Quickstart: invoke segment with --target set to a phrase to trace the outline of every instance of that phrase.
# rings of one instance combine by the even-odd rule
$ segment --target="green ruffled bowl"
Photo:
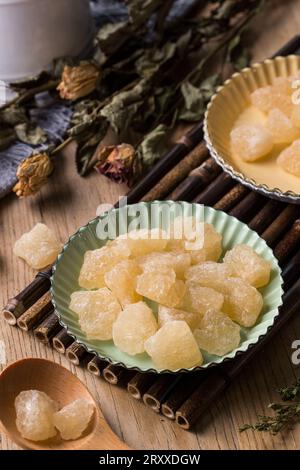
[[[221,211],[215,210],[211,208],[185,202],[162,201],[155,201],[151,203],[141,203],[123,208],[127,213],[140,206],[149,214],[154,205],[159,208],[166,204],[173,209],[183,210],[183,215],[191,215],[191,211],[201,210],[201,220],[213,225],[218,232],[222,234],[224,253],[238,244],[246,244],[252,247],[257,253],[270,262],[272,266],[271,279],[269,284],[260,290],[264,300],[264,307],[256,325],[250,328],[241,328],[241,342],[238,348],[221,357],[209,354],[202,351],[204,359],[203,365],[188,369],[173,370],[156,370],[151,359],[146,353],[134,356],[130,356],[120,350],[110,341],[88,340],[80,328],[77,317],[69,308],[70,297],[73,292],[79,290],[78,279],[85,252],[102,246],[107,242],[97,238],[96,231],[99,221],[103,222],[110,216],[117,215],[120,209],[115,209],[92,220],[76,232],[65,245],[56,262],[51,280],[51,287],[52,301],[61,323],[72,337],[80,343],[89,351],[112,364],[118,365],[141,372],[176,373],[207,368],[229,360],[246,351],[263,337],[273,325],[275,320],[278,315],[283,296],[281,270],[273,253],[262,238],[245,224]],[[117,235],[126,231],[133,218],[129,215],[128,219],[117,225],[116,230]],[[157,221],[151,227],[158,227],[161,222]],[[161,228],[167,229],[163,221]],[[148,216],[144,214],[143,224]]]

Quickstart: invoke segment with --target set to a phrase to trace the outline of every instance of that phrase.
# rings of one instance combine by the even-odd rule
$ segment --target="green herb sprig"
[[[274,412],[273,416],[265,415],[258,415],[258,422],[254,424],[246,424],[240,428],[240,432],[243,432],[247,430],[251,430],[263,432],[268,432],[275,435],[286,428],[293,425],[300,420],[300,378],[293,385],[283,388],[277,390],[281,398],[282,402],[269,404],[268,408]]]

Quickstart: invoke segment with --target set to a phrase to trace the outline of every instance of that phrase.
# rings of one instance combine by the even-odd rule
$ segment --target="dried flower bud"
[[[128,183],[132,177],[133,165],[135,157],[135,149],[131,145],[127,144],[122,144],[114,146],[100,147],[97,151],[96,156],[98,160],[95,166],[96,171],[119,183],[123,182]]]
[[[87,63],[75,67],[65,66],[63,72],[60,84],[58,85],[57,89],[60,93],[60,98],[73,101],[86,96],[93,92],[96,89],[97,83],[100,77],[100,71],[95,65]]]
[[[18,167],[16,175],[19,181],[14,187],[13,190],[17,195],[19,197],[25,197],[30,196],[36,194],[47,181],[48,177],[52,172],[54,167],[52,161],[47,153],[42,153],[40,154],[34,155],[23,160]]]

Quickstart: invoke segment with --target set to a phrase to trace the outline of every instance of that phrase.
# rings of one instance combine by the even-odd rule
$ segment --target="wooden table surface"
[[[0,318],[0,337],[5,343],[7,364],[26,356],[47,358],[68,367],[85,382],[99,404],[112,428],[130,447],[138,449],[300,449],[300,425],[275,437],[250,431],[240,434],[238,430],[242,424],[255,421],[257,415],[266,411],[267,404],[277,398],[274,389],[292,382],[300,373],[300,369],[291,363],[291,344],[296,339],[300,339],[300,318],[292,320],[263,352],[252,363],[239,379],[224,395],[223,399],[210,408],[193,432],[186,432],[168,420],[158,415],[132,398],[124,391],[110,385],[79,368],[74,367],[62,356],[41,344],[32,337],[15,328],[10,327]],[[74,147],[70,146],[57,163],[57,168],[49,183],[37,197],[21,200],[11,195],[0,201],[0,304],[4,305],[8,299],[18,292],[33,278],[34,272],[12,254],[13,243],[24,233],[29,230],[38,222],[44,222],[56,232],[63,241],[79,227],[95,216],[97,205],[104,203],[114,203],[120,195],[124,194],[127,188],[110,182],[96,173],[85,179],[80,178],[76,173],[74,163]],[[254,59],[260,60],[270,55],[292,36],[300,32],[300,0],[271,1],[272,6],[255,21],[255,30],[251,35],[255,41],[253,52]],[[0,447],[4,450],[19,448],[4,435],[0,435]]]

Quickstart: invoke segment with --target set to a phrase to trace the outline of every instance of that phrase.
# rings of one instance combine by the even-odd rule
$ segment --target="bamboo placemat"
[[[280,310],[280,314],[275,324],[266,336],[249,350],[232,361],[206,371],[175,375],[168,374],[160,375],[139,373],[109,364],[88,352],[68,335],[65,329],[60,325],[52,305],[49,291],[51,270],[40,272],[30,284],[7,304],[3,311],[4,318],[11,326],[15,325],[25,332],[34,334],[38,340],[45,344],[49,344],[60,353],[66,355],[70,362],[87,368],[89,372],[111,383],[125,388],[135,399],[143,401],[146,406],[172,420],[185,429],[190,429],[197,421],[213,401],[217,399],[239,374],[293,315],[300,307],[300,206],[288,204],[269,199],[250,190],[235,181],[220,168],[210,156],[203,142],[202,126],[200,123],[179,142],[127,196],[129,203],[159,199],[168,199],[192,201],[211,206],[235,216],[260,234],[273,249],[283,270],[285,292],[283,305]],[[287,55],[293,53],[300,54],[300,36],[296,36],[274,55]]]

